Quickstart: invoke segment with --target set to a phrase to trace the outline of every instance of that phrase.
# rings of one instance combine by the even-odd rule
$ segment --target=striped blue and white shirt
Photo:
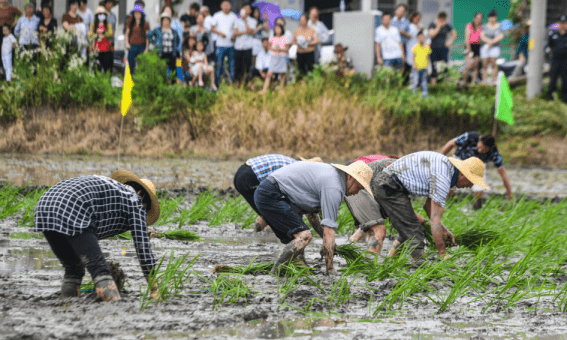
[[[451,187],[451,182],[456,169],[454,165],[449,160],[449,158],[440,153],[429,151],[423,151],[407,155],[397,160],[383,171],[390,174],[395,174],[407,190],[414,195],[423,196],[427,196],[444,208],[446,199]]]
[[[268,154],[266,155],[260,156],[248,159],[247,164],[250,165],[253,171],[256,175],[259,182],[261,182],[267,177],[274,171],[283,167],[290,164],[297,162],[296,160],[290,157],[278,154]]]

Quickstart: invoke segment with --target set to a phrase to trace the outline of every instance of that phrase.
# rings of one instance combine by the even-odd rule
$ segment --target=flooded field
[[[391,261],[383,257],[393,241],[387,237],[381,257],[349,263],[342,257],[334,257],[340,276],[324,276],[320,252],[322,241],[316,236],[306,250],[306,260],[312,269],[309,274],[289,274],[279,277],[261,271],[250,274],[213,272],[218,264],[243,269],[251,263],[265,263],[274,260],[283,247],[269,229],[257,234],[248,226],[250,210],[233,209],[239,213],[227,217],[222,204],[228,198],[220,196],[207,216],[188,222],[180,216],[198,204],[194,191],[169,190],[162,204],[163,219],[151,228],[159,233],[178,228],[200,235],[200,241],[182,241],[152,238],[152,248],[157,258],[188,255],[184,266],[196,257],[177,295],[143,308],[146,284],[131,240],[101,240],[100,244],[106,259],[120,265],[128,279],[120,302],[104,303],[87,287],[78,298],[60,298],[59,293],[63,270],[42,235],[33,233],[24,204],[17,212],[0,219],[0,339],[393,339],[567,339],[567,201],[559,202],[567,193],[567,170],[508,169],[514,189],[529,194],[532,198],[519,200],[513,208],[500,199],[490,198],[482,210],[473,211],[469,200],[449,202],[443,221],[457,235],[468,228],[489,230],[498,235],[497,240],[477,248],[456,247],[450,250],[452,259],[440,262],[431,250],[426,261],[415,261],[406,255]],[[79,157],[58,158],[36,156],[25,158],[2,158],[0,180],[20,184],[50,185],[64,178],[91,173],[107,175],[118,168],[124,167],[155,181],[159,188],[206,187],[227,188],[240,162],[215,162],[196,160],[127,160],[121,163],[111,159],[91,160]],[[337,237],[337,245],[346,245],[353,224],[340,211],[341,227]],[[497,172],[492,168],[487,179],[497,193],[504,193]],[[238,293],[220,284],[240,284],[246,293]],[[533,196],[558,197],[553,202],[542,203]],[[87,273],[83,285],[91,280]]]

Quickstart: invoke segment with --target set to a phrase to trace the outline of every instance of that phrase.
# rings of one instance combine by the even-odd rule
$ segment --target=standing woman
[[[126,29],[126,37],[125,46],[128,51],[128,61],[131,73],[134,74],[136,66],[136,57],[143,53],[148,52],[149,46],[147,35],[150,30],[149,23],[145,21],[145,16],[144,9],[140,4],[136,4],[132,9],[130,19]]]
[[[131,232],[142,271],[151,288],[152,298],[159,299],[156,282],[151,282],[150,274],[156,263],[152,252],[147,226],[156,222],[160,214],[160,206],[153,183],[146,179],[141,179],[126,170],[117,170],[109,177],[93,175],[74,178],[60,182],[45,192],[38,202],[35,215],[35,231],[43,233],[52,250],[59,260],[65,271],[60,293],[64,297],[79,297],[81,283],[85,273],[85,265],[91,276],[97,293],[103,301],[113,301],[120,300],[120,294],[111,274],[110,269],[100,248],[98,241],[129,231]]]
[[[480,57],[482,60],[483,64],[482,83],[486,84],[488,65],[491,64],[492,68],[492,79],[490,85],[494,85],[498,71],[496,61],[500,54],[500,42],[504,39],[504,35],[499,23],[497,21],[497,12],[494,8],[488,15],[488,23],[483,26],[481,30],[481,39],[484,44],[481,48],[480,53]]]
[[[114,34],[111,22],[107,19],[109,19],[108,13],[104,7],[100,6],[96,10],[94,20],[90,25],[88,34],[88,38],[91,39],[97,35],[97,32],[96,32],[101,24],[105,27],[105,37],[111,40]]]
[[[178,33],[173,29],[171,27],[171,16],[165,12],[160,15],[161,26],[151,31],[148,35],[148,39],[155,47],[161,59],[166,60],[168,68],[168,74],[173,74],[176,70],[176,58],[179,53],[178,47],[180,42]]]
[[[40,43],[41,48],[50,49],[51,45],[52,34],[53,35],[57,29],[57,20],[52,17],[52,8],[45,4],[42,9],[43,19],[41,19],[38,28],[38,32]]]
[[[473,21],[466,26],[465,33],[465,47],[466,45],[465,53],[467,64],[465,72],[463,81],[465,86],[467,86],[470,72],[471,68],[473,69],[473,74],[472,83],[474,84],[477,78],[481,46],[481,39],[483,16],[483,12],[478,12],[473,16]]]
[[[257,55],[261,53],[263,48],[262,43],[262,33],[260,32],[263,27],[263,22],[259,8],[253,5],[252,9],[252,13],[251,17],[255,19],[257,23],[257,26],[253,36],[253,43],[252,54],[253,56],[252,61],[252,65],[256,65],[256,59]]]
[[[421,18],[421,14],[418,12],[412,12],[408,18],[410,22],[408,33],[410,36],[406,43],[406,52],[407,50],[406,63],[413,68],[414,61],[413,48],[418,42],[417,36],[419,32],[422,28],[420,24]]]
[[[317,32],[312,28],[307,26],[308,20],[306,13],[300,17],[300,26],[294,31],[292,45],[297,45],[297,62],[299,69],[300,75],[306,75],[314,69],[315,59],[314,51],[319,42]]]
[[[290,46],[288,38],[284,34],[284,28],[280,25],[276,25],[274,28],[274,36],[269,39],[271,52],[270,67],[266,78],[264,82],[264,86],[260,93],[261,94],[266,93],[269,87],[272,75],[277,74],[281,75],[280,86],[280,91],[283,91],[285,87],[285,83],[287,76],[287,60],[286,56]]]

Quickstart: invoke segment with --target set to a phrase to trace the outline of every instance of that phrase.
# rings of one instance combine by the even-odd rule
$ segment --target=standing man
[[[553,30],[549,31],[548,36],[548,44],[551,49],[552,56],[551,57],[550,80],[548,91],[548,96],[549,100],[554,100],[553,94],[557,89],[557,81],[560,76],[561,78],[561,85],[562,89],[561,94],[563,103],[567,103],[567,15],[563,15],[560,17],[559,28],[557,31]]]
[[[446,155],[451,151],[453,147],[457,147],[454,157],[461,160],[465,160],[471,157],[479,158],[484,164],[492,161],[502,179],[507,192],[508,199],[511,200],[513,196],[509,179],[503,165],[503,159],[499,153],[495,143],[495,138],[489,133],[482,134],[478,132],[475,131],[471,132],[467,132],[453,139],[446,143],[441,152],[442,154]],[[475,199],[474,208],[479,209],[482,207],[483,187],[476,185],[473,188]],[[486,180],[486,171],[483,179]]]
[[[398,235],[388,256],[394,256],[401,246],[408,246],[414,259],[424,257],[425,234],[424,229],[414,211],[409,194],[428,197],[423,207],[430,219],[432,228],[432,236],[441,258],[445,259],[451,257],[446,252],[445,240],[450,239],[453,245],[456,245],[454,237],[441,221],[445,206],[445,202],[451,188],[455,186],[459,188],[469,187],[477,185],[489,190],[483,180],[485,168],[483,161],[475,157],[462,161],[455,158],[449,158],[439,153],[428,151],[423,151],[410,154],[401,158],[393,163],[372,179],[371,186],[374,197],[391,222],[393,227],[398,231]]]
[[[398,28],[404,48],[405,55],[409,54],[408,53],[408,47],[406,46],[408,41],[411,37],[409,33],[410,27],[410,21],[405,17],[407,9],[405,4],[399,4],[396,9],[394,18],[391,21],[391,26]],[[409,65],[407,59],[403,66],[403,70],[404,78],[408,79],[407,78],[410,72],[412,67]]]
[[[207,55],[207,59],[209,63],[213,62],[216,58],[215,54],[216,48],[216,43],[217,35],[211,32],[212,26],[214,21],[212,15],[211,17],[210,11],[208,6],[202,6],[200,9],[200,13],[204,16],[204,21],[203,25],[210,35],[210,39],[205,51]]]
[[[109,40],[111,41],[109,41],[112,47],[114,47],[114,32],[116,32],[117,19],[116,15],[112,12],[112,8],[118,4],[120,2],[117,0],[102,0],[100,4],[100,5],[104,6],[108,14],[107,21],[110,22],[110,23],[112,27],[113,35]]]
[[[87,4],[88,0],[80,0],[79,3],[79,8],[77,12],[77,13],[83,20],[83,21],[88,30],[94,21],[94,16],[92,11],[87,6]]]
[[[235,77],[235,51],[233,41],[232,39],[236,25],[237,17],[234,13],[231,12],[231,1],[227,0],[223,0],[221,4],[221,11],[215,13],[213,19],[214,21],[211,28],[211,32],[217,34],[216,47],[216,69],[215,80],[217,88],[220,86],[221,77],[225,56],[228,57],[228,64],[231,81],[234,81]]]
[[[200,10],[200,8],[199,4],[194,2],[190,6],[188,12],[180,17],[180,20],[184,27],[184,35],[188,35],[189,31],[192,26],[196,25],[196,17]]]
[[[376,28],[375,32],[376,54],[378,64],[397,69],[400,70],[405,62],[405,53],[404,48],[399,31],[397,28],[390,25],[392,17],[391,13],[384,12],[382,18],[382,25]]]
[[[253,35],[257,26],[257,21],[251,16],[251,7],[249,4],[245,4],[242,8],[240,13],[242,17],[237,20],[234,33],[235,39],[235,72],[236,80],[239,84],[244,78],[245,74],[251,72],[252,60]]]
[[[318,65],[320,64],[321,53],[321,49],[323,44],[327,43],[329,36],[329,30],[324,23],[319,20],[319,11],[317,7],[311,7],[309,11],[309,16],[308,27],[312,28],[317,32],[318,38],[318,43],[315,47],[314,53],[315,55],[315,64]]]
[[[276,261],[272,269],[273,274],[278,272],[280,266],[297,259],[300,265],[304,265],[303,255],[305,247],[310,243],[312,236],[309,228],[303,220],[302,215],[308,213],[317,213],[321,210],[323,218],[321,225],[313,226],[318,233],[323,235],[324,253],[326,260],[327,274],[337,274],[333,267],[333,255],[335,247],[335,231],[338,226],[337,219],[338,211],[344,196],[348,196],[356,194],[363,188],[372,193],[369,184],[373,171],[363,162],[359,161],[347,166],[332,164],[305,162],[298,162],[279,169],[262,181],[255,193],[254,199],[259,210],[281,242],[286,245]]]
[[[25,6],[25,15],[20,18],[17,23],[15,30],[15,35],[19,40],[19,45],[25,50],[36,50],[39,46],[38,32],[38,28],[40,20],[34,13],[34,7],[33,3],[27,3]]]
[[[436,86],[438,73],[436,67],[436,62],[441,61],[448,62],[449,49],[458,35],[451,25],[447,23],[447,16],[446,12],[440,12],[435,22],[430,24],[428,32],[431,39],[431,48],[432,52],[431,57],[432,70],[431,79],[431,84]],[[444,72],[448,77],[448,68],[446,65]],[[449,39],[446,38],[449,33],[451,35]]]

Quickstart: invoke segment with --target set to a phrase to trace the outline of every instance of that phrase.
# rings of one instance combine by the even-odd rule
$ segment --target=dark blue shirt
[[[477,132],[467,132],[456,138],[455,142],[457,146],[457,149],[455,153],[455,157],[460,159],[465,160],[471,157],[476,157],[483,161],[484,163],[493,162],[496,168],[503,168],[503,160],[501,156],[498,151],[496,146],[493,146],[488,152],[484,153],[480,153],[477,148],[477,145],[481,135],[481,133]]]

